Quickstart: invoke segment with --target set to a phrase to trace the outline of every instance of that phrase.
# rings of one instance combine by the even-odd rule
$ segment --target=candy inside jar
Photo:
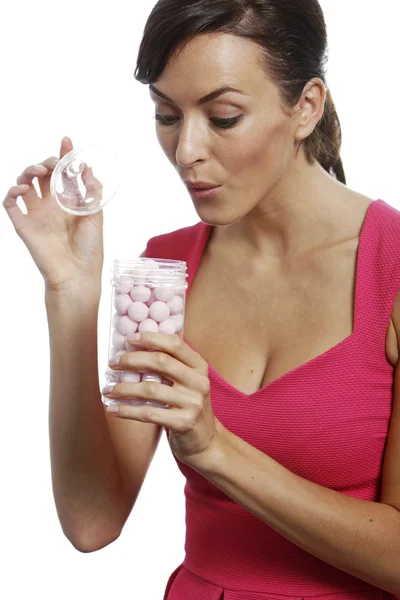
[[[109,346],[109,360],[114,357],[144,349],[127,342],[131,334],[149,331],[170,335],[178,335],[183,340],[185,303],[187,285],[186,263],[182,261],[162,259],[153,259],[141,257],[136,259],[125,259],[115,260],[113,273]],[[161,374],[154,371],[125,370],[119,371],[108,368],[106,375],[107,384],[126,383],[136,383],[150,381],[161,384],[172,386],[173,382]],[[102,402],[107,405],[113,404],[152,405],[168,409],[168,404],[133,397],[118,401],[102,396]]]

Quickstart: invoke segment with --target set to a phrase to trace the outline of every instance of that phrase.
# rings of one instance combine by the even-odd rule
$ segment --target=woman
[[[169,600],[269,600],[284,597],[352,599],[389,598],[400,593],[400,404],[397,336],[400,332],[400,265],[397,258],[400,213],[382,200],[373,200],[347,188],[340,155],[341,127],[325,81],[326,27],[318,0],[159,0],[148,19],[138,57],[136,78],[149,86],[155,104],[158,142],[188,188],[200,220],[197,225],[150,239],[143,256],[187,260],[189,276],[184,339],[146,332],[133,343],[147,351],[125,353],[113,369],[155,369],[174,382],[173,386],[147,383],[117,384],[107,397],[121,400],[134,397],[155,399],[170,405],[171,409],[119,406],[114,414],[103,411],[98,386],[95,341],[102,263],[102,213],[81,219],[59,213],[48,194],[54,159],[44,161],[42,174],[27,168],[4,200],[5,208],[45,278],[51,347],[50,439],[54,493],[59,517],[68,539],[81,551],[95,551],[118,538],[138,495],[164,426],[178,466],[186,477],[186,558],[170,577],[164,597]],[[21,194],[29,210],[26,218],[15,204]],[[85,328],[85,337],[78,359],[73,351]],[[38,198],[31,183],[38,176],[43,198]],[[61,157],[73,147],[68,138],[62,141]],[[84,488],[79,483],[89,472],[92,476]]]

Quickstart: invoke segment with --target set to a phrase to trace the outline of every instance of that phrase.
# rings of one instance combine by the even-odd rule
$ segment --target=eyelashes
[[[223,129],[229,129],[235,127],[238,123],[243,117],[243,115],[239,115],[241,116],[230,118],[214,118],[210,119],[213,124],[218,128]],[[163,115],[156,114],[155,118],[158,123],[163,126],[169,126],[173,125],[178,121],[178,117]]]

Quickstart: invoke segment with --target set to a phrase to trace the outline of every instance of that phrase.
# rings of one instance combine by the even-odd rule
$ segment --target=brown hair
[[[307,82],[313,78],[320,78],[326,86],[327,32],[323,12],[318,0],[159,0],[148,17],[138,54],[134,78],[144,84],[155,83],[164,70],[170,57],[198,34],[216,32],[227,33],[252,40],[262,48],[265,60],[263,65],[270,79],[279,87],[284,108],[289,111],[297,104]],[[324,114],[312,133],[302,142],[307,160],[311,164],[316,160],[329,173],[346,185],[346,181],[340,154],[342,138],[340,122],[329,90],[327,90]]]

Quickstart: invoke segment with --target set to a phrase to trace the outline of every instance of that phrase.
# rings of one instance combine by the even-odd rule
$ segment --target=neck
[[[219,228],[218,235],[220,239],[229,240],[242,249],[250,259],[263,259],[266,255],[273,259],[285,260],[303,253],[317,246],[332,242],[338,229],[342,236],[345,231],[345,199],[347,188],[326,172],[318,162],[310,166],[305,159],[288,167],[284,175],[276,185],[251,212],[230,226]]]

